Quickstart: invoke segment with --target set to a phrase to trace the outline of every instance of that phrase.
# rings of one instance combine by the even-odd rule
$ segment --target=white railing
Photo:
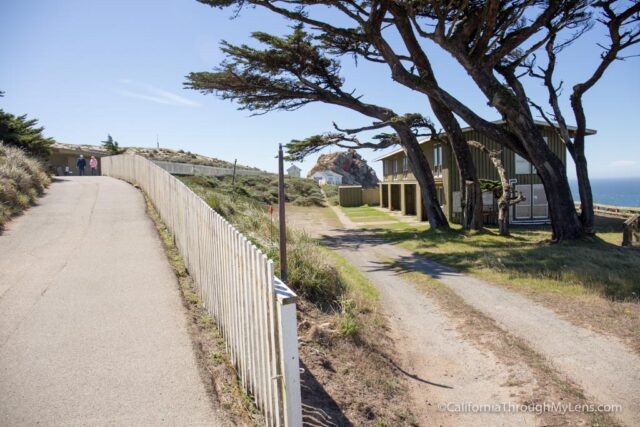
[[[629,207],[621,206],[609,205],[594,203],[594,214],[599,215],[615,217],[625,219],[640,214],[640,207]],[[579,210],[581,205],[579,201],[575,201],[575,207]]]
[[[218,325],[224,338],[229,356],[237,371],[241,385],[254,399],[255,405],[263,412],[267,426],[301,426],[302,422],[295,294],[283,283],[274,277],[274,263],[184,184],[154,163],[140,156],[124,154],[102,158],[102,174],[122,179],[139,186],[146,192],[164,222],[173,235],[178,249],[190,274],[193,278],[205,307]]]
[[[225,168],[185,163],[180,163],[167,161],[153,160],[151,161],[170,173],[176,175],[197,175],[218,176],[229,175],[233,174],[233,168]],[[257,170],[236,168],[236,175],[262,175],[267,173],[265,172]]]

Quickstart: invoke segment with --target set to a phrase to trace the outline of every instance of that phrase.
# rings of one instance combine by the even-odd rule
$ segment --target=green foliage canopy
[[[51,138],[43,136],[44,127],[38,126],[38,119],[28,119],[26,115],[17,116],[0,109],[0,141],[3,141],[5,145],[17,147],[34,156],[42,158],[47,158],[50,154],[51,150],[51,146],[55,141]]]
[[[113,155],[121,154],[125,152],[126,150],[119,147],[119,146],[118,142],[114,140],[110,134],[108,134],[107,140],[101,142],[102,147],[107,150],[107,151]]]

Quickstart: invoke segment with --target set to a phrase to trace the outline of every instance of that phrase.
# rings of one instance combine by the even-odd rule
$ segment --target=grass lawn
[[[322,251],[331,261],[334,266],[336,266],[348,293],[350,297],[364,300],[370,303],[377,301],[379,297],[379,291],[364,275],[361,271],[348,262],[344,257],[337,252],[324,247],[322,247]]]
[[[354,207],[340,207],[340,208],[348,218],[352,221],[357,223],[370,222],[395,221],[399,221],[388,213],[365,205],[366,206]]]
[[[504,238],[498,235],[497,228],[487,228],[481,232],[465,231],[455,224],[450,231],[425,230],[416,231],[415,227],[403,228],[379,227],[377,232],[405,248],[462,271],[478,275],[490,281],[511,285],[536,288],[536,290],[576,295],[594,293],[616,300],[637,300],[640,296],[640,252],[621,248],[621,221],[601,218],[597,225],[598,234],[595,239],[555,244],[541,243],[552,236],[547,228],[532,228],[512,227],[512,238]]]

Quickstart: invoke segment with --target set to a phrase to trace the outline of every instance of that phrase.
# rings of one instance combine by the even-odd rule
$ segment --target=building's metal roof
[[[395,155],[404,151],[404,150],[400,148],[389,153],[381,156],[373,160],[375,161],[379,161],[384,159]],[[547,127],[551,127],[547,122],[543,121],[536,120],[533,122],[537,125]],[[593,129],[586,129],[586,136],[594,135],[598,132]],[[427,136],[419,141],[419,145],[425,143],[431,140],[431,136]],[[474,128],[470,126],[461,129],[462,132],[469,132],[474,130]],[[499,120],[491,122],[500,125],[506,124],[506,120]],[[566,126],[570,132],[577,130],[577,127],[573,126]],[[446,135],[446,133],[442,133],[440,136]]]
[[[330,175],[338,177],[342,177],[342,175],[333,171],[329,170],[321,170],[323,171],[318,171],[313,174],[312,176],[323,175]]]

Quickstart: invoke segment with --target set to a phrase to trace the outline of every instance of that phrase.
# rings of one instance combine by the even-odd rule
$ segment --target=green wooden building
[[[542,224],[550,222],[547,200],[543,185],[533,166],[526,160],[509,149],[504,148],[473,129],[469,127],[462,129],[467,140],[474,140],[483,144],[490,150],[502,149],[502,161],[506,168],[508,176],[514,188],[525,196],[526,200],[511,208],[510,222],[514,224]],[[417,215],[420,220],[427,220],[422,201],[421,191],[409,167],[408,160],[402,148],[375,159],[383,162],[383,180],[379,183],[380,205],[394,211],[400,211],[406,215]],[[448,219],[453,222],[459,222],[461,210],[459,193],[460,187],[458,168],[450,146],[441,139],[427,138],[419,141],[435,177],[438,199]],[[472,146],[471,150],[479,178],[500,181],[497,172],[489,157]],[[566,148],[553,128],[546,123],[540,121],[536,123],[553,152],[566,164]],[[492,193],[488,192],[483,194],[485,223],[497,222],[497,205]],[[588,130],[587,135],[594,135],[596,130]],[[503,120],[494,123],[504,125]],[[576,128],[570,128],[571,133]]]

